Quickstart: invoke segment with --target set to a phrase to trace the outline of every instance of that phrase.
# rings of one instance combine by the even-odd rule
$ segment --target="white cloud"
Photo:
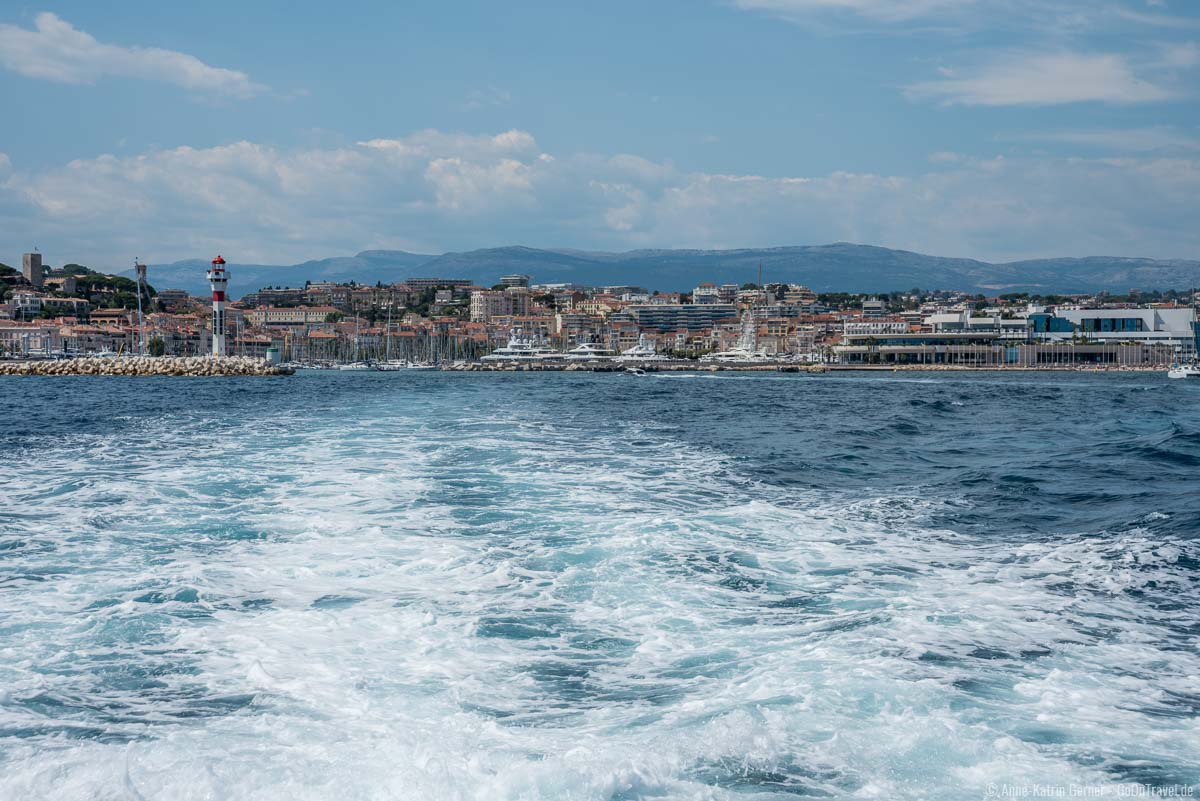
[[[10,70],[29,77],[71,84],[91,84],[101,77],[127,77],[169,83],[192,91],[215,93],[241,98],[248,98],[266,91],[266,87],[255,83],[243,72],[210,66],[189,54],[159,48],[125,47],[100,42],[52,13],[37,14],[34,30],[8,24],[0,24],[0,63]]]
[[[1117,28],[1134,24],[1178,30],[1198,27],[1195,19],[1165,12],[1165,4],[1142,3],[1138,0],[731,0],[735,6],[745,10],[766,12],[789,21],[802,24],[823,23],[852,16],[866,24],[907,27],[915,26],[967,30],[1023,29],[1062,33]]]
[[[906,92],[912,98],[940,100],[947,104],[998,106],[1032,105],[1037,106],[1091,101],[1124,104],[1159,101],[1174,98],[1173,92],[1138,76],[1124,56],[1116,54],[1095,54],[1064,51],[1050,54],[1030,53],[1012,53],[988,65],[962,73],[945,69],[941,79],[917,83],[907,87]]]
[[[482,109],[507,106],[512,102],[511,92],[492,86],[482,89],[472,90],[458,108],[463,111],[474,111]]]
[[[689,172],[632,155],[544,154],[530,134],[518,130],[486,137],[424,131],[405,137],[373,140],[349,147],[287,150],[246,142],[205,149],[177,148],[128,157],[102,156],[43,171],[22,171],[18,165],[0,177],[0,251],[20,252],[30,238],[74,261],[119,265],[133,252],[162,262],[217,250],[235,252],[239,261],[277,263],[380,247],[436,252],[514,243],[613,250],[646,247],[728,247],[857,241],[943,254],[1002,259],[1039,255],[1109,254],[1187,257],[1200,251],[1200,158],[941,158],[920,173],[896,176],[855,173],[784,177]]]
[[[1200,150],[1200,136],[1190,135],[1168,126],[1143,128],[1082,131],[1065,131],[1031,134],[1022,138],[1033,141],[1051,141],[1121,152],[1148,152],[1164,150]]]
[[[1200,46],[1195,42],[1183,42],[1179,43],[1163,45],[1162,59],[1165,66],[1178,69],[1185,69],[1200,66]]]

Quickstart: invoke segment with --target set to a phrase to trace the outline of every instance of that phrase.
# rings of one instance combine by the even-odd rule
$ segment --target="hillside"
[[[642,250],[617,253],[569,250],[551,250],[512,246],[430,256],[397,251],[365,251],[351,257],[337,257],[284,266],[230,264],[232,297],[270,285],[303,285],[305,280],[356,281],[360,283],[391,282],[419,276],[465,278],[489,287],[504,273],[528,273],[541,283],[571,282],[588,285],[630,284],[668,291],[692,289],[698,281],[741,283],[756,281],[760,265],[764,281],[802,283],[820,291],[870,292],[910,289],[957,289],[984,292],[1024,291],[1064,293],[1109,290],[1185,288],[1200,285],[1200,261],[1114,257],[1058,258],[1002,263],[934,256],[873,246],[840,243],[828,245],[724,250]],[[204,278],[207,261],[196,259],[151,267],[152,280],[160,287],[178,287],[202,294],[207,288]]]

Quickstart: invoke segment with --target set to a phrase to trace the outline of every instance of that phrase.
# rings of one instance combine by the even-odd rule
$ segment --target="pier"
[[[291,369],[273,365],[264,360],[246,357],[204,357],[83,357],[53,360],[35,360],[0,362],[0,375],[30,375],[53,376],[81,375],[104,376],[274,376],[292,374]]]

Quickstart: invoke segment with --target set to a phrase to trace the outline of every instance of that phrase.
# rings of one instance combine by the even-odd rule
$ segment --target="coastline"
[[[436,372],[573,372],[626,374],[626,368],[635,366],[643,372],[702,373],[734,372],[743,373],[805,373],[815,375],[827,373],[897,373],[924,372],[1055,373],[1116,374],[1165,372],[1166,366],[1121,366],[1051,365],[1035,367],[1026,366],[914,365],[861,365],[766,363],[746,364],[698,364],[694,362],[673,362],[631,365],[615,364],[551,364],[470,362],[437,367]],[[24,360],[0,361],[0,376],[65,376],[74,375],[144,377],[158,376],[197,377],[240,376],[273,376],[290,375],[296,372],[340,372],[335,368],[303,368],[299,370],[245,357],[131,357],[125,358],[82,357],[62,360]]]

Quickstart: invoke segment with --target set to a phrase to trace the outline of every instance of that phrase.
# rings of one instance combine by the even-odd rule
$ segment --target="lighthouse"
[[[212,289],[213,303],[213,324],[212,355],[218,357],[226,356],[225,327],[225,292],[228,281],[228,274],[225,268],[226,261],[219,255],[212,260],[207,276]]]

